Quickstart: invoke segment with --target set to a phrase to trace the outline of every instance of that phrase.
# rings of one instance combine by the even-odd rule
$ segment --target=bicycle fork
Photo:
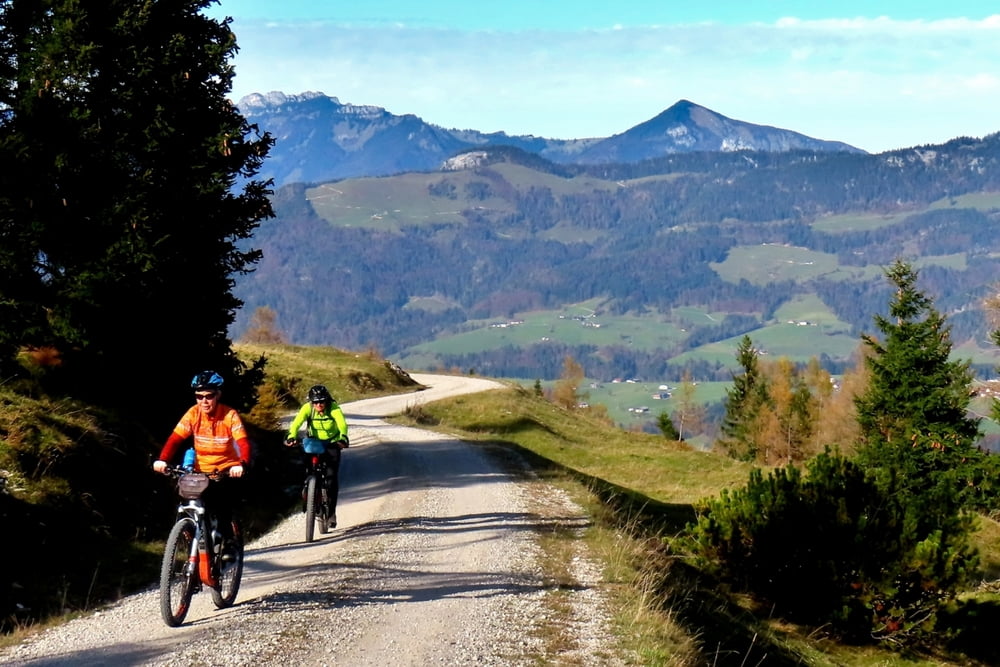
[[[219,584],[213,572],[213,554],[206,538],[206,533],[204,529],[205,513],[204,507],[196,505],[192,502],[185,507],[185,512],[194,525],[194,537],[192,541],[186,569],[186,574],[191,575],[197,572],[200,583],[215,589]]]

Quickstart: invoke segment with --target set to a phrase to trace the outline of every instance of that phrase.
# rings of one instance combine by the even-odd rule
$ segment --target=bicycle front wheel
[[[188,612],[198,576],[197,566],[191,559],[195,542],[195,524],[189,519],[182,519],[173,526],[167,540],[161,565],[160,582],[160,609],[163,620],[169,627],[176,627],[182,624]]]
[[[216,587],[211,589],[212,598],[216,608],[223,608],[231,606],[235,601],[240,586],[244,563],[244,543],[239,523],[234,519],[232,523],[232,535],[231,542],[224,546],[220,559],[219,573]],[[223,557],[232,558],[228,561]]]
[[[305,542],[312,542],[314,537],[314,528],[316,516],[317,486],[317,477],[314,475],[309,475],[306,480],[305,501],[306,524],[305,531]]]

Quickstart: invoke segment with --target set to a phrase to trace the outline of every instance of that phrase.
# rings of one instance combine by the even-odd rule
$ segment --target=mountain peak
[[[252,93],[243,97],[238,101],[237,106],[242,109],[250,108],[259,109],[270,107],[277,107],[291,103],[306,102],[317,99],[327,99],[338,105],[341,104],[336,97],[328,97],[324,93],[316,91],[309,91],[296,95],[289,95],[279,91],[272,91],[266,94]]]
[[[543,169],[550,172],[553,164],[632,163],[678,153],[746,150],[775,151],[799,150],[864,152],[842,143],[818,140],[790,131],[733,120],[684,98],[655,117],[613,137],[570,140],[547,139],[533,136],[514,136],[501,132],[486,134],[472,130],[450,130],[429,123],[412,114],[397,115],[377,106],[345,104],[316,90],[294,95],[274,91],[265,94],[255,93],[244,97],[236,104],[246,118],[277,139],[261,175],[281,185],[292,182],[317,182],[355,176],[381,176],[405,171],[437,170],[447,159],[465,151],[489,149],[494,155],[501,145],[523,150],[525,155],[503,157],[520,164],[533,163],[526,155],[536,155],[551,164]],[[455,162],[468,164],[469,158]]]
[[[752,150],[775,152],[799,150],[863,152],[844,143],[815,139],[793,131],[734,120],[688,100],[682,99],[655,117],[617,135],[593,145],[580,156],[585,162],[627,161],[660,157],[674,153],[700,151],[705,152]]]

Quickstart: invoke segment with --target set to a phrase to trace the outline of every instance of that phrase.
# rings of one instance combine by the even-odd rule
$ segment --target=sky
[[[250,93],[319,91],[346,104],[379,106],[396,115],[413,114],[436,126],[560,139],[610,137],[652,118],[683,98],[736,120],[792,130],[819,139],[841,141],[873,153],[945,141],[960,136],[980,137],[1000,131],[1000,3],[964,0],[861,1],[719,0],[710,3],[673,0],[504,0],[221,0],[204,11],[216,19],[231,17],[238,44],[232,95],[235,101]]]

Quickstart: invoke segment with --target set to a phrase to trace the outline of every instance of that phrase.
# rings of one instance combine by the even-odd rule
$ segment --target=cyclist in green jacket
[[[337,527],[336,507],[339,490],[339,471],[341,456],[341,450],[349,446],[347,423],[342,411],[325,386],[317,384],[308,390],[308,403],[304,403],[290,425],[285,445],[293,446],[299,443],[298,435],[302,425],[306,424],[306,436],[302,441],[303,448],[307,453],[320,455],[326,466],[325,480],[331,509],[328,525],[331,529]]]

